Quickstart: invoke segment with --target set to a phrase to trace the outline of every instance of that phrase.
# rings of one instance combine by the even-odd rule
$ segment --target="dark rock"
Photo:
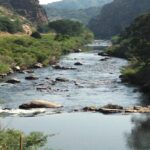
[[[20,80],[16,78],[11,78],[13,79],[10,79],[6,81],[7,83],[16,84],[22,82]]]
[[[63,106],[57,103],[44,100],[35,100],[33,101],[32,101],[28,103],[23,104],[18,107],[21,109],[25,109],[40,108],[59,108]]]
[[[65,78],[58,77],[54,80],[60,82],[65,82],[69,81],[69,80]]]
[[[36,77],[38,76],[33,75],[25,77],[26,80],[36,80],[40,78]]]
[[[74,52],[77,53],[82,52],[82,50],[80,49],[74,49]]]
[[[77,68],[67,67],[66,67],[58,65],[55,65],[51,66],[55,69],[62,70],[75,70]]]
[[[107,53],[103,52],[99,52],[98,55],[101,56],[109,56]]]
[[[34,73],[34,71],[32,70],[25,70],[25,72],[30,73]]]
[[[80,65],[84,65],[82,63],[78,62],[77,62],[73,65],[79,66]]]
[[[109,59],[109,57],[105,57],[105,58],[100,59],[100,61],[105,61]]]
[[[93,106],[89,106],[91,107],[85,107],[84,106],[83,111],[87,112],[90,111],[97,111],[97,108]]]

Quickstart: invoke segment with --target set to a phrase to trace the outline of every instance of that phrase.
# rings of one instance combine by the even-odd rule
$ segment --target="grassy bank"
[[[17,65],[21,67],[22,68],[29,68],[33,66],[37,62],[41,63],[45,66],[46,66],[56,61],[63,55],[73,51],[73,49],[79,48],[80,47],[89,42],[93,39],[93,37],[92,33],[88,32],[83,32],[83,33],[77,36],[59,36],[51,33],[42,35],[42,38],[37,39],[30,36],[24,35],[4,35],[0,37],[0,74],[4,73],[8,73],[10,70],[10,68],[12,68]]]
[[[131,26],[126,29],[120,36],[117,36],[112,39],[113,45],[113,46],[107,49],[107,52],[111,55],[119,57],[126,58],[130,61],[130,65],[122,69],[122,80],[126,82],[130,82],[133,84],[137,85],[141,88],[143,92],[150,93],[150,14],[145,14],[135,19]]]

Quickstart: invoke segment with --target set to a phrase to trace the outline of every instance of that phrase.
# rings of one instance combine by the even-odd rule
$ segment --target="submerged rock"
[[[7,83],[16,84],[22,82],[20,80],[16,78],[11,78],[13,79],[10,79],[6,81]]]
[[[68,79],[60,77],[58,77],[54,80],[60,82],[65,82],[70,81]]]
[[[18,107],[21,109],[25,109],[40,108],[58,108],[62,107],[62,105],[57,103],[44,100],[35,100],[33,101],[32,101],[28,103],[23,104]]]
[[[103,52],[99,52],[98,55],[101,56],[109,56],[107,53]]]
[[[36,77],[38,76],[33,75],[25,77],[26,80],[36,80],[40,78]]]
[[[51,66],[55,69],[62,70],[75,70],[77,68],[67,67],[66,67],[58,65],[55,65]]]
[[[74,62],[74,65],[79,66],[80,65],[84,65],[80,62],[76,62],[75,64]]]
[[[79,53],[83,51],[80,49],[74,49],[75,54],[76,53]]]

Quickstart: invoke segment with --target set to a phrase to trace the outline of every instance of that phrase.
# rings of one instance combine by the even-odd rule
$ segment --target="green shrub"
[[[84,27],[83,26],[80,22],[68,20],[59,20],[51,22],[50,22],[48,26],[50,26],[48,27],[56,31],[56,33],[64,35],[68,35],[75,36],[80,34],[84,31]]]
[[[41,147],[42,147],[46,144],[47,140],[47,135],[46,137],[43,133],[39,132],[33,132],[28,135],[26,135],[20,131],[16,130],[9,129],[5,130],[0,130],[0,149],[15,150],[20,150],[20,137],[22,134],[23,142],[23,149],[28,150],[28,149],[32,149],[36,150]]]
[[[38,39],[42,38],[40,33],[36,31],[32,33],[31,36],[32,37]]]
[[[22,31],[22,27],[20,22],[18,21],[20,20],[10,20],[9,18],[5,17],[0,17],[0,31],[12,33],[21,32]]]

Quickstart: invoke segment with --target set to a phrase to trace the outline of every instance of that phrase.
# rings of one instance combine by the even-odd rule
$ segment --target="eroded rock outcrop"
[[[2,5],[12,9],[18,13],[19,14],[25,17],[29,20],[34,23],[42,24],[43,23],[47,23],[48,21],[47,16],[44,9],[39,5],[39,0],[0,0],[0,5]]]

